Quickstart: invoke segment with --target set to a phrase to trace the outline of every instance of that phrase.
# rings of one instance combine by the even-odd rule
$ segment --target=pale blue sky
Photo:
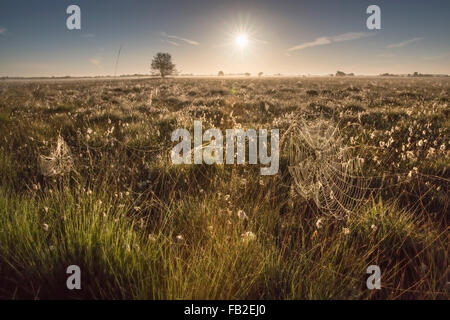
[[[113,75],[118,48],[123,46],[118,68],[118,74],[148,73],[151,57],[158,51],[171,52],[178,69],[183,73],[214,74],[220,69],[227,73],[256,72],[294,74],[327,74],[341,70],[358,74],[401,73],[421,72],[450,74],[450,1],[418,1],[414,0],[378,1],[350,0],[338,1],[263,0],[233,1],[198,0],[176,1],[63,0],[1,0],[0,5],[0,76],[56,76]],[[366,8],[371,4],[380,5],[382,30],[374,31],[366,29]],[[66,9],[72,3],[81,7],[81,31],[69,31],[66,27]],[[248,46],[242,49],[237,47],[234,41],[237,34],[244,33],[248,38]]]

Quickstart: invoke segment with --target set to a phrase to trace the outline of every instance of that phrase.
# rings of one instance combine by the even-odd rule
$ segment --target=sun
[[[240,48],[242,49],[246,47],[247,47],[248,43],[248,38],[246,34],[240,34],[235,37],[235,45]]]

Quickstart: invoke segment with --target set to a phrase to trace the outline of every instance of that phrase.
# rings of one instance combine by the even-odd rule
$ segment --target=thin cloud
[[[369,36],[374,35],[374,33],[362,32],[350,32],[331,37],[321,37],[317,38],[313,41],[300,44],[290,48],[286,51],[293,51],[302,50],[306,48],[314,47],[324,45],[330,44],[335,42],[339,42],[355,40],[364,38]]]
[[[182,41],[191,45],[200,45],[200,43],[196,41],[185,38],[180,37],[172,35],[167,35],[167,37],[173,39],[177,40]]]
[[[331,39],[335,42],[339,42],[346,41],[356,40],[367,37],[373,35],[374,35],[374,33],[364,32],[348,32],[334,37]]]
[[[176,42],[171,40],[166,40],[164,41],[175,46],[179,46],[180,45]]]
[[[387,48],[400,48],[406,46],[410,44],[424,39],[423,37],[418,37],[398,43],[388,45]]]
[[[317,38],[317,39],[311,42],[307,42],[287,49],[288,52],[300,50],[307,48],[312,47],[323,45],[325,45],[331,43],[331,42],[328,38],[324,37],[320,37],[322,38]]]
[[[3,35],[6,33],[7,29],[2,27],[0,27],[0,34]]]

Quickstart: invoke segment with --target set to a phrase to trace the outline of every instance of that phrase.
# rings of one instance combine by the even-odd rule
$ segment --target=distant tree
[[[218,74],[218,76],[224,76],[224,72],[223,71],[219,71]]]
[[[383,73],[384,74],[380,74],[380,76],[387,77],[397,77],[398,75],[397,74]]]
[[[336,76],[345,76],[346,74],[345,73],[341,71],[337,71],[336,74]]]
[[[172,63],[172,58],[170,54],[168,53],[161,53],[161,52],[156,54],[153,58],[151,65],[151,69],[159,73],[162,78],[164,78],[168,75],[175,73],[175,64]]]
[[[248,71],[247,73],[246,71],[245,76],[249,77],[251,75]]]
[[[259,72],[258,75],[260,78],[263,74],[263,72]]]

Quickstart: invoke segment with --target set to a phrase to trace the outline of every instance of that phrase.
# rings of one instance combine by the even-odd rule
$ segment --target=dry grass
[[[26,298],[249,299],[448,299],[448,233],[450,142],[450,81],[443,78],[407,79],[357,78],[347,79],[327,78],[249,79],[221,79],[113,80],[54,82],[0,82],[0,298]],[[333,218],[333,208],[325,208],[296,189],[289,146],[298,142],[286,132],[294,121],[312,120],[319,115],[340,129],[341,143],[363,159],[361,172],[370,183],[364,185],[363,202],[342,219]],[[279,175],[260,177],[259,166],[173,165],[170,160],[171,132],[176,128],[192,128],[193,120],[203,120],[203,128],[278,128],[286,140],[281,149]],[[80,265],[82,272],[82,291],[70,291],[65,288],[66,268],[72,264]],[[366,289],[366,267],[372,264],[380,265],[382,272],[382,290]]]

